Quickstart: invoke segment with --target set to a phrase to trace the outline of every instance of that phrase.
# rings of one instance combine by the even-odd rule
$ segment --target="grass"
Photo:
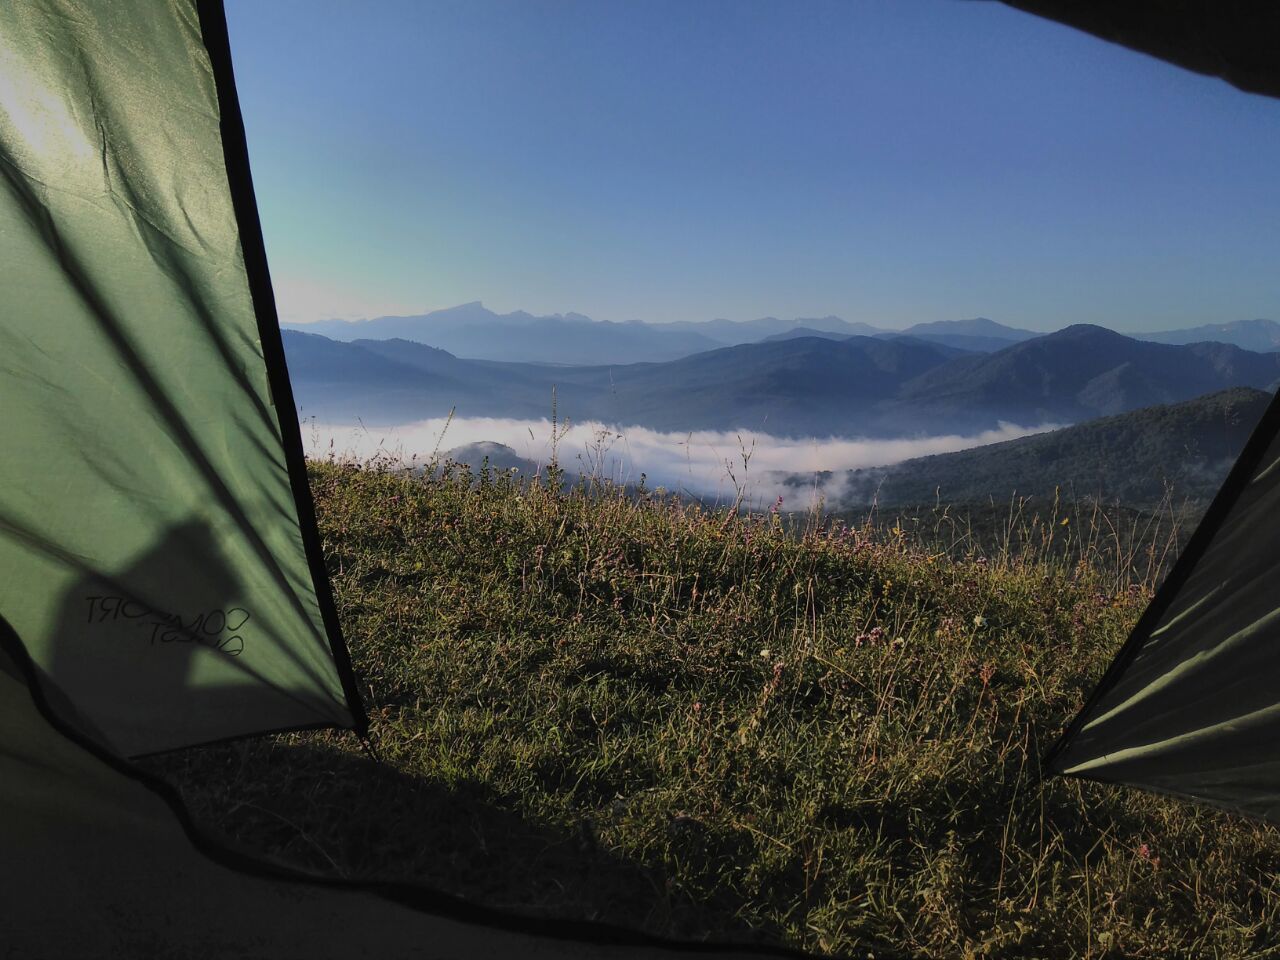
[[[864,957],[1260,957],[1280,933],[1280,835],[1272,828],[1163,797],[1064,779],[1039,782],[1036,761],[1078,707],[1147,602],[1160,568],[1152,552],[1095,566],[1054,546],[1084,521],[1046,524],[1016,552],[966,553],[905,531],[811,521],[796,531],[776,516],[705,511],[662,497],[549,489],[489,473],[416,477],[332,463],[312,465],[312,482],[339,610],[371,713],[375,762],[350,735],[306,733],[184,752],[151,763],[179,783],[198,817],[244,845],[328,874],[420,881],[504,908],[609,921],[678,937],[770,940],[818,952]]]
[[[919,505],[892,505],[858,513],[827,514],[857,524],[869,523],[888,530],[900,527],[914,542],[924,543],[958,560],[975,553],[1007,563],[1033,558],[1059,566],[1085,562],[1101,579],[1099,584],[1114,592],[1135,584],[1145,590],[1151,589],[1171,566],[1209,504],[1202,500],[1181,499],[1169,488],[1159,501],[1138,505],[1101,500],[1094,496],[1075,496],[1059,491],[1052,497],[1012,496],[1007,499]]]

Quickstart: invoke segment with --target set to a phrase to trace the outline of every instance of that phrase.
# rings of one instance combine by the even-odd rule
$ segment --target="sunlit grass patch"
[[[421,881],[499,906],[605,920],[685,937],[763,937],[821,952],[925,957],[1256,956],[1280,931],[1280,838],[1272,828],[1134,790],[1039,779],[1037,759],[1080,705],[1151,595],[1150,568],[1131,574],[1052,551],[948,552],[908,532],[811,520],[795,529],[776,516],[707,511],[666,497],[604,488],[565,491],[483,471],[420,476],[316,463],[311,479],[342,620],[372,716],[373,762],[350,736],[306,734],[195,751],[164,761],[202,818],[245,843],[320,871]]]

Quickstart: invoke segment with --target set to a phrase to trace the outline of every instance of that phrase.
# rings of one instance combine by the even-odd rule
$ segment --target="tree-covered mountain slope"
[[[1132,505],[1157,504],[1170,489],[1177,500],[1207,501],[1213,496],[1270,401],[1270,393],[1242,387],[1212,394],[1189,401],[1150,407],[1036,435],[947,454],[914,459],[893,466],[822,475],[830,503],[849,507],[868,504],[919,504],[967,502],[987,500],[1007,501],[1011,496],[1053,497],[1056,491],[1074,497],[1096,497]],[[814,477],[795,475],[788,481],[797,486],[812,485]]]

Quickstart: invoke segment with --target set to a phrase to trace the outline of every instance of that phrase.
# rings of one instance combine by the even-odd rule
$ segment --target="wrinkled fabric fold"
[[[0,274],[5,292],[0,315],[0,609],[22,639],[47,686],[62,696],[117,752],[135,755],[263,731],[355,723],[336,659],[307,549],[280,420],[297,414],[276,408],[225,158],[218,89],[194,0],[124,5],[18,0],[0,6]]]

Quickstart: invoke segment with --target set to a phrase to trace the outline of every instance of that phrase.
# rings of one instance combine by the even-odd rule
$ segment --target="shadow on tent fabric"
[[[253,670],[237,660],[245,650],[241,630],[253,617],[236,599],[244,595],[239,578],[225,560],[210,525],[195,520],[177,524],[124,569],[103,575],[86,571],[60,596],[44,688],[57,710],[97,741],[126,756],[129,752],[130,733],[157,724],[191,730],[189,743],[212,739],[200,733],[220,714],[252,707],[255,683],[226,683],[227,677],[252,676]]]
[[[782,931],[754,928],[739,919],[745,899],[724,887],[712,902],[699,902],[667,884],[664,873],[606,851],[586,824],[578,829],[537,822],[509,808],[480,781],[443,782],[408,774],[329,745],[257,739],[156,755],[144,760],[143,768],[180,783],[197,820],[217,830],[236,848],[252,849],[290,867],[349,881],[407,883],[445,890],[492,909],[512,911],[551,922],[570,915],[675,936],[760,944],[781,939]],[[185,724],[205,715],[242,708],[256,685],[201,682],[201,659],[216,657],[223,666],[242,662],[236,631],[245,615],[235,606],[244,589],[207,523],[191,520],[175,526],[121,570],[101,575],[86,569],[60,596],[47,673],[40,678],[43,692],[57,714],[114,755],[125,753],[103,732],[141,723]],[[744,856],[694,825],[682,824],[676,841],[685,859],[711,870]],[[177,608],[172,597],[199,598]],[[245,678],[258,679],[244,663]],[[228,785],[227,769],[238,771]]]

